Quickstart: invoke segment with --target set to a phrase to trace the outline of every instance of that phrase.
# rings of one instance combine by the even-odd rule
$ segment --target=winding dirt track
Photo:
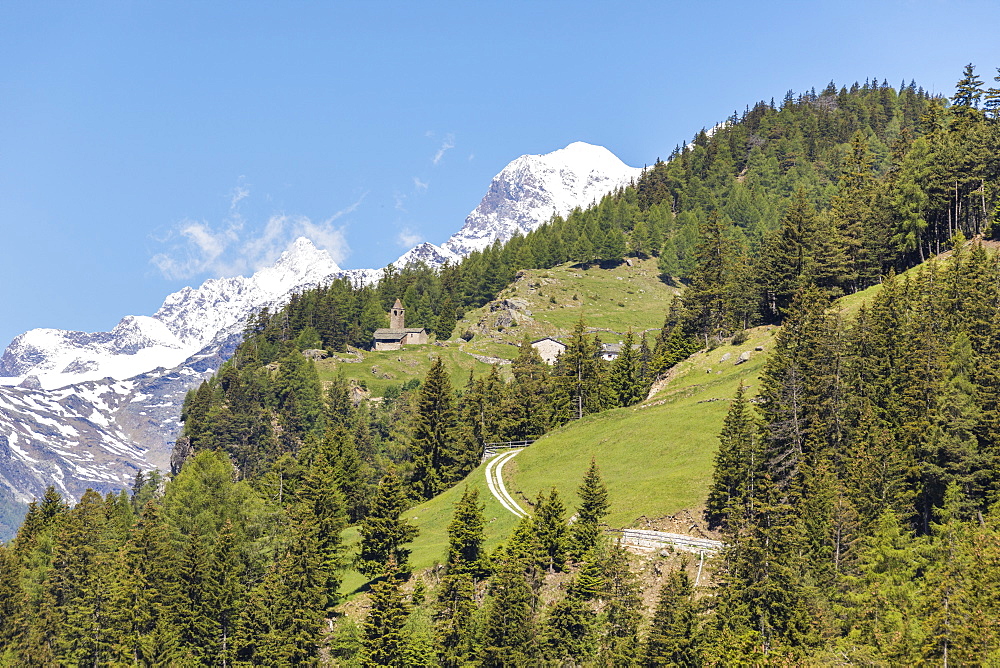
[[[622,540],[627,543],[639,547],[653,548],[669,545],[697,553],[716,552],[722,548],[722,543],[707,539],[656,531],[625,529],[622,533]],[[520,518],[525,518],[529,515],[511,496],[504,485],[502,471],[505,464],[520,452],[523,448],[509,450],[492,458],[486,468],[485,474],[489,490],[505,509]]]
[[[486,478],[489,489],[494,496],[508,511],[519,517],[527,517],[528,515],[508,493],[503,482],[502,471],[504,465],[522,450],[514,449],[496,456],[491,460],[486,469]]]

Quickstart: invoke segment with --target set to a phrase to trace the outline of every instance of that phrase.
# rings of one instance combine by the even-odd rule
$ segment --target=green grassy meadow
[[[507,488],[524,507],[541,491],[556,487],[570,509],[578,502],[576,491],[593,456],[609,489],[611,506],[608,524],[617,527],[630,527],[639,517],[657,518],[702,505],[707,495],[718,436],[730,401],[742,381],[753,392],[777,328],[756,328],[746,342],[738,346],[725,345],[708,352],[697,353],[677,367],[664,388],[650,400],[634,407],[613,410],[583,418],[543,437],[509,463],[504,470]],[[733,365],[742,351],[752,351],[749,362]],[[718,361],[729,352],[730,358],[725,362]],[[754,352],[756,346],[764,347],[764,352]]]
[[[681,289],[666,284],[660,280],[655,259],[633,260],[633,267],[623,263],[607,270],[594,265],[586,268],[569,263],[545,270],[526,270],[519,273],[518,278],[499,295],[499,300],[523,300],[526,304],[515,326],[507,326],[501,330],[495,326],[496,316],[491,304],[470,312],[459,322],[455,331],[459,334],[467,330],[488,330],[488,333],[478,333],[471,343],[478,343],[481,339],[517,344],[526,336],[530,339],[569,334],[582,315],[587,328],[624,333],[630,328],[635,332],[661,328],[668,306]]]

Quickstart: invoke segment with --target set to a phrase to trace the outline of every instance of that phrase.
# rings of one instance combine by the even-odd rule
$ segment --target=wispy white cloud
[[[249,189],[242,182],[234,188],[232,193],[230,207],[231,210],[235,210],[239,202],[251,195]]]
[[[446,152],[455,147],[455,139],[454,134],[450,133],[446,135],[442,144],[432,159],[433,164],[436,165],[440,162]]]
[[[393,192],[394,203],[394,208],[398,211],[406,213],[408,211],[405,207],[407,196],[398,192]]]
[[[403,228],[397,236],[397,242],[401,247],[410,248],[422,242],[423,238],[421,234],[415,232],[408,228]]]
[[[414,175],[413,180],[414,186],[417,191],[426,191],[429,186],[429,182],[422,181],[419,177],[415,176]]]
[[[184,220],[156,241],[168,247],[151,257],[151,263],[166,277],[172,279],[186,279],[205,274],[222,277],[245,274],[271,264],[297,237],[304,236],[313,241],[317,247],[326,249],[336,263],[341,264],[351,252],[342,227],[334,223],[360,207],[366,195],[362,195],[358,200],[322,221],[314,221],[307,217],[282,214],[272,215],[263,226],[250,226],[238,213],[232,212],[228,218],[215,227],[204,221]],[[234,191],[232,207],[249,195],[241,185]]]

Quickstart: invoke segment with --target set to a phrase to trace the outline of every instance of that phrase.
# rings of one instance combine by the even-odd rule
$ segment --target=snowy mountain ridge
[[[575,141],[565,148],[541,155],[524,155],[511,162],[492,180],[487,193],[475,210],[470,213],[461,229],[442,245],[444,249],[463,256],[486,248],[497,240],[506,241],[519,232],[524,234],[538,228],[554,215],[565,216],[577,207],[585,208],[614,190],[628,185],[642,174],[642,168],[629,167],[605,147]]]
[[[250,314],[265,306],[280,306],[294,293],[347,275],[355,281],[379,279],[380,272],[369,270],[342,271],[325,250],[319,249],[307,238],[298,238],[274,263],[249,276],[207,280],[198,288],[187,287],[168,296],[153,316],[125,316],[111,332],[90,333],[49,329],[33,329],[15,338],[0,357],[0,382],[10,385],[21,383],[33,375],[44,390],[108,377],[123,380],[159,367],[170,369],[177,366],[216,339],[240,332]]]

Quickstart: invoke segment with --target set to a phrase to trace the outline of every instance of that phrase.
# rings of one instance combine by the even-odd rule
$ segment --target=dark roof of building
[[[623,347],[623,344],[607,344],[601,343],[601,351],[605,353],[620,353]],[[640,344],[632,344],[632,350],[636,350],[636,351],[640,349]]]
[[[542,341],[550,340],[566,348],[566,344],[552,337],[543,337],[541,338],[530,342],[530,345],[533,345]]]
[[[380,340],[401,340],[406,334],[415,333],[417,334],[425,332],[425,328],[416,328],[394,329],[383,328],[375,330],[373,337]]]

